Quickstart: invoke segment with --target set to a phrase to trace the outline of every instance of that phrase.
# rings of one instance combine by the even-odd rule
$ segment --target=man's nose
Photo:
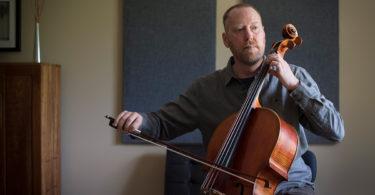
[[[254,34],[251,30],[250,28],[246,28],[246,30],[244,32],[245,35],[244,36],[245,39],[248,40],[252,40],[254,38]]]

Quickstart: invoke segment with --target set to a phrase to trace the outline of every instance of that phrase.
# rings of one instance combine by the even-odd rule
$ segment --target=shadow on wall
[[[165,162],[165,155],[157,155],[153,154],[151,155],[147,154],[133,160],[134,166],[128,166],[130,167],[134,167],[134,169],[129,169],[125,168],[125,172],[130,172],[132,173],[127,173],[130,177],[124,185],[124,189],[122,194],[126,195],[133,194],[137,194],[141,195],[146,194],[151,194],[156,195],[158,194],[163,195],[164,191],[164,184]],[[161,178],[155,178],[159,176]]]

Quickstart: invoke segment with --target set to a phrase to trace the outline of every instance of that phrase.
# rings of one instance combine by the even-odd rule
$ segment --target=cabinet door
[[[0,194],[17,194],[21,195],[33,193],[32,184],[32,155],[33,149],[32,136],[32,108],[33,78],[31,74],[19,73],[16,71],[7,72],[1,67],[0,76],[0,125]]]

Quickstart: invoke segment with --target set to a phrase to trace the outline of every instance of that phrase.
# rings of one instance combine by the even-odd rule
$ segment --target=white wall
[[[62,194],[68,195],[137,194],[163,194],[165,151],[152,146],[132,146],[118,144],[118,137],[106,124],[105,115],[118,113],[121,106],[122,38],[121,20],[122,6],[121,0],[109,0],[105,1],[93,0],[47,0],[41,24],[42,61],[62,64],[62,103],[61,124],[62,156]],[[372,176],[375,172],[375,152],[373,152],[375,134],[372,127],[375,94],[371,80],[375,67],[372,62],[375,28],[372,21],[375,17],[373,1],[365,0],[352,1],[348,0],[340,0],[340,109],[345,121],[347,136],[343,143],[332,146],[315,146],[311,147],[318,157],[318,176],[317,180],[318,194],[370,194],[375,192],[372,188]],[[22,52],[0,53],[0,62],[23,62],[32,61],[33,34],[32,1],[22,1]],[[218,26],[217,67],[225,63],[229,54],[221,44],[221,27]],[[230,1],[218,1],[218,24],[221,25],[221,13],[236,0]]]
[[[312,148],[315,152],[319,161],[318,168],[318,178],[317,185],[319,194],[374,194],[375,190],[373,187],[373,176],[375,173],[375,154],[374,150],[375,146],[375,132],[372,123],[375,120],[373,112],[375,108],[374,102],[375,98],[373,75],[375,68],[373,60],[375,39],[375,27],[373,22],[375,5],[374,1],[368,0],[353,1],[347,0],[339,1],[339,19],[340,31],[339,35],[340,55],[340,109],[344,119],[346,131],[346,139],[341,143],[332,147],[322,146],[313,146]]]

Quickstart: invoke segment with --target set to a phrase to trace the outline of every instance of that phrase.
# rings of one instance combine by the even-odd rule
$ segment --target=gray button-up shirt
[[[211,136],[218,125],[227,117],[233,113],[239,111],[245,99],[249,85],[246,81],[235,78],[232,68],[233,58],[231,58],[225,68],[208,75],[200,78],[193,82],[184,94],[180,95],[176,100],[165,105],[158,112],[142,113],[144,120],[140,130],[160,139],[169,140],[188,132],[192,131],[197,128],[201,131],[204,145],[207,146]],[[289,171],[288,180],[279,184],[277,191],[283,188],[306,185],[312,185],[311,180],[311,170],[302,160],[301,155],[307,151],[308,144],[305,132],[307,130],[319,135],[335,141],[341,141],[344,136],[344,130],[342,118],[335,108],[334,105],[321,94],[317,85],[305,69],[294,65],[290,65],[291,69],[300,82],[299,86],[294,90],[290,92],[281,84],[277,78],[269,74],[266,77],[259,98],[261,105],[272,109],[287,122],[296,128],[299,139],[299,144],[297,154]]]

